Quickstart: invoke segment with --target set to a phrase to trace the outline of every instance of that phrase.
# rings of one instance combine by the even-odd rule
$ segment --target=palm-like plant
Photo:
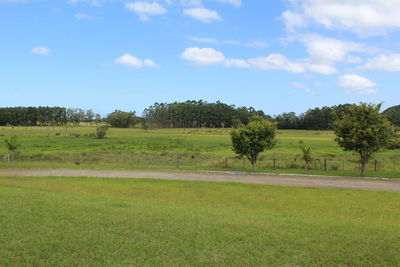
[[[17,141],[17,137],[15,135],[13,136],[12,136],[8,139],[6,139],[4,140],[7,148],[9,152],[9,155],[12,162],[14,159],[14,155],[20,145]]]
[[[305,163],[305,167],[303,167],[307,170],[310,169],[311,164],[313,160],[311,152],[311,146],[310,146],[307,148],[306,148],[302,146],[300,147],[301,149],[303,154],[302,156]]]

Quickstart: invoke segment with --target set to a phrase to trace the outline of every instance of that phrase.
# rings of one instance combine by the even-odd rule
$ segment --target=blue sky
[[[203,99],[210,102],[219,100],[229,104],[252,106],[271,115],[289,111],[303,112],[311,107],[360,102],[384,103],[384,107],[400,104],[400,30],[400,0],[284,0],[266,1],[244,0],[164,0],[134,1],[104,0],[0,0],[0,106],[58,106],[91,108],[104,115],[116,109],[133,110],[139,114],[152,103]]]

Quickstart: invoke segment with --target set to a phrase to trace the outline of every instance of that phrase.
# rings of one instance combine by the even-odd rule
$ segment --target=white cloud
[[[329,75],[337,72],[337,69],[329,65],[319,64],[315,64],[305,63],[303,64],[306,69],[312,72],[321,73],[319,74]]]
[[[368,60],[361,68],[360,66],[361,69],[374,70],[382,71],[395,72],[400,72],[400,54],[392,54],[388,55],[382,54]]]
[[[373,94],[377,92],[375,88],[376,88],[377,84],[368,79],[368,78],[354,74],[348,74],[346,75],[340,76],[338,80],[338,86],[342,88],[346,89],[349,91],[355,91],[360,94]]]
[[[295,73],[298,73],[305,72],[305,69],[303,65],[299,63],[292,62],[290,59],[283,55],[279,54],[270,54],[269,56],[249,59],[248,62],[252,67],[262,70],[273,70],[271,69],[279,70],[283,70]]]
[[[341,62],[346,60],[346,56],[351,52],[362,52],[366,49],[364,44],[358,43],[339,40],[331,38],[323,37],[319,35],[313,34],[299,36],[299,40],[305,44],[311,62],[317,64],[332,64],[336,62]]]
[[[249,68],[250,66],[248,62],[244,60],[240,59],[226,59],[224,65],[225,67],[229,67],[244,68]]]
[[[150,67],[154,68],[155,67],[159,67],[159,65],[154,62],[155,61],[148,59],[146,59],[143,61],[143,65],[146,67]]]
[[[223,53],[212,48],[189,47],[181,54],[181,58],[187,60],[193,64],[199,66],[204,66],[218,64],[226,67],[247,68],[251,68],[261,70],[282,70],[294,73],[298,73],[313,72],[326,75],[330,75],[338,71],[335,68],[329,65],[319,64],[314,64],[307,62],[296,62],[281,54],[271,54],[266,57],[262,57],[246,59],[230,58],[225,57]]]
[[[150,20],[149,16],[161,15],[167,13],[167,10],[161,5],[155,2],[142,2],[138,1],[136,2],[132,2],[124,4],[126,8],[140,16],[138,17],[143,21],[148,21]]]
[[[181,55],[181,57],[195,65],[200,66],[214,65],[217,64],[227,67],[246,68],[250,68],[262,70],[282,70],[294,73],[314,72],[326,75],[332,74],[337,71],[335,68],[328,65],[321,65],[304,62],[295,62],[281,54],[271,54],[266,57],[261,57],[248,59],[226,58],[223,53],[212,48],[189,47]]]
[[[346,29],[357,33],[361,35],[382,34],[391,29],[400,28],[400,5],[399,0],[309,0],[291,0],[292,8],[282,13],[282,17],[288,30],[293,30],[296,28],[304,27],[313,23],[320,25],[328,29]]]
[[[141,60],[138,58],[129,54],[125,54],[115,59],[115,63],[129,66],[134,68],[139,69],[146,67],[158,67],[158,65],[153,61],[149,59]]]
[[[183,12],[186,15],[203,22],[206,23],[211,23],[214,21],[218,21],[222,20],[218,13],[215,11],[204,8],[199,7],[197,8],[184,9]]]
[[[286,12],[283,12],[281,17],[283,20],[285,24],[286,29],[288,32],[292,32],[296,30],[295,29],[299,27],[303,27],[305,23],[302,15],[300,14],[294,13],[288,10],[284,11]]]
[[[203,66],[217,64],[221,64],[225,62],[225,56],[220,52],[212,48],[207,48],[189,47],[191,48],[187,48],[181,55],[181,59],[182,58],[189,61],[195,65],[199,66]]]
[[[50,49],[45,47],[39,46],[37,47],[35,47],[31,49],[31,53],[33,54],[40,55],[50,55]]]

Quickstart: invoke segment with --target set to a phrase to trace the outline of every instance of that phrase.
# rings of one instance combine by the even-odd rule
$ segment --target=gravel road
[[[210,172],[188,171],[134,171],[100,170],[61,169],[18,169],[14,170],[0,170],[0,176],[31,176],[35,177],[48,176],[85,177],[120,178],[151,178],[169,180],[185,180],[204,181],[227,182],[232,182],[290,186],[305,187],[332,188],[389,191],[400,192],[400,179],[360,178],[329,177],[325,176],[289,175],[263,174],[256,174],[229,172]]]

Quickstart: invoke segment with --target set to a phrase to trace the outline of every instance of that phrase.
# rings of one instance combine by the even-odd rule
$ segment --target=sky
[[[271,115],[292,111],[300,114],[310,108],[360,102],[383,103],[384,108],[400,104],[400,0],[145,0],[141,1],[99,0],[0,0],[0,106],[56,106],[90,108],[104,115],[118,109],[140,113],[154,102],[167,102],[193,100],[219,101],[238,106],[252,106]]]

